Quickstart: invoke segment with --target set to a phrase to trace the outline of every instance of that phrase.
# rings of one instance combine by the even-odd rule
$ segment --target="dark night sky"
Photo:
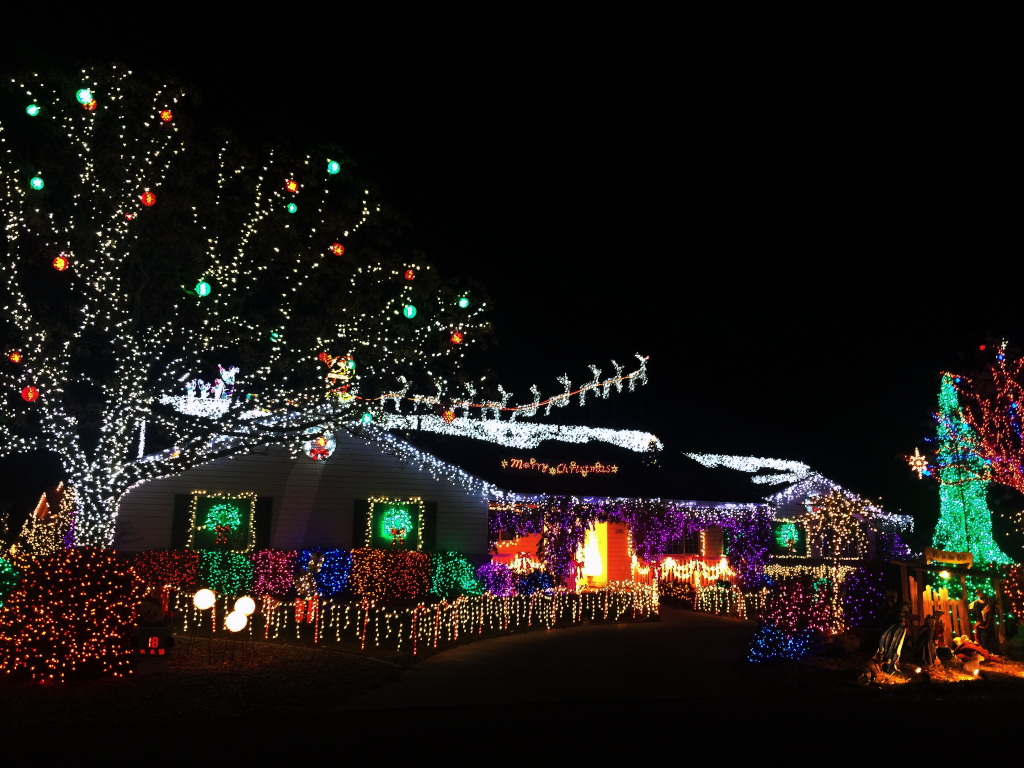
[[[894,510],[914,513],[925,528],[933,522],[938,506],[936,486],[918,482],[898,457],[923,444],[942,369],[979,363],[973,352],[993,334],[1023,343],[1016,295],[1020,281],[1018,169],[1008,99],[989,78],[972,79],[954,66],[872,53],[867,63],[766,50],[742,59],[726,49],[698,54],[682,40],[619,34],[614,25],[575,33],[540,33],[520,27],[467,40],[454,30],[444,35],[330,34],[330,22],[294,40],[225,43],[214,35],[172,41],[32,43],[7,45],[0,70],[20,65],[71,67],[77,56],[122,61],[134,67],[173,72],[204,91],[200,119],[231,126],[245,135],[337,140],[415,226],[419,244],[443,273],[472,275],[490,287],[500,345],[491,362],[516,401],[526,402],[533,382],[547,395],[561,391],[555,376],[566,372],[575,384],[590,380],[589,363],[611,372],[611,357],[627,365],[635,351],[650,355],[650,384],[641,394],[619,396],[614,425],[642,427],[662,436],[670,451],[704,451],[796,459]],[[4,487],[15,485],[11,462],[5,462]]]

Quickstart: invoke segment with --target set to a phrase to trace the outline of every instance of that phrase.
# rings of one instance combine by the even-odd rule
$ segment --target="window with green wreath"
[[[256,497],[253,493],[229,494],[209,494],[198,492],[192,495],[191,527],[188,548],[199,550],[247,552],[255,546],[255,525],[254,516]]]

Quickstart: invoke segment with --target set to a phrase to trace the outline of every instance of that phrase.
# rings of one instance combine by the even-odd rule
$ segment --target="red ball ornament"
[[[159,112],[160,119],[164,122],[169,122],[173,119],[173,115],[171,110],[166,109]]]
[[[83,108],[90,112],[95,111],[97,107],[97,103],[95,99],[92,99],[90,102],[83,104]]]
[[[330,251],[334,254],[341,257],[344,253],[344,246],[340,243],[336,242],[330,247]]]
[[[65,256],[61,255],[53,259],[52,265],[57,271],[62,272],[68,268],[69,264],[69,260]]]
[[[288,191],[295,193],[298,191],[299,186],[297,182],[293,179],[289,179],[285,185]]]
[[[446,424],[450,424],[455,420],[455,414],[453,410],[449,409],[444,412],[442,417]]]
[[[986,345],[983,344],[979,346],[979,350],[982,351],[983,351],[986,349]]]
[[[411,281],[415,279],[415,271],[412,269],[407,269],[404,274],[405,280]]]
[[[154,205],[156,200],[155,194],[147,190],[141,196],[141,201],[145,206],[150,207]]]
[[[459,331],[453,331],[450,338],[451,343],[456,344],[461,344],[464,338],[463,334]]]
[[[23,358],[22,354],[18,351],[13,351],[9,353],[9,360],[14,363],[20,363]]]
[[[22,398],[28,402],[32,402],[39,398],[39,393],[37,389],[32,386],[28,386],[23,389],[21,393]]]
[[[329,353],[323,352],[318,355],[318,360],[326,363],[330,357]]]

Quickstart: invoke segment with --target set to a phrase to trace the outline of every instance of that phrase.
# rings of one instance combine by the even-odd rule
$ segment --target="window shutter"
[[[256,526],[255,547],[258,550],[270,548],[271,520],[273,501],[273,497],[257,497],[255,504],[253,524]]]
[[[190,508],[192,496],[188,494],[176,494],[172,520],[170,549],[185,549],[187,545],[190,525]]]
[[[422,551],[432,552],[436,551],[437,509],[437,502],[425,502],[423,516],[424,520],[421,535]]]
[[[357,499],[354,501],[353,528],[351,548],[355,549],[369,547],[370,544],[367,540],[367,533],[368,519],[371,514],[369,500]]]

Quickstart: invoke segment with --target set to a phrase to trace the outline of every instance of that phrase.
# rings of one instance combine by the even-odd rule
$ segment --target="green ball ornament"
[[[340,163],[332,160],[328,162],[327,168],[327,172],[331,175],[337,174],[340,170]]]
[[[35,176],[30,181],[30,186],[35,190],[39,190],[43,189],[44,185],[44,181],[41,177]]]
[[[87,104],[91,102],[93,97],[91,91],[84,88],[77,91],[76,96],[77,100],[83,105]]]
[[[466,309],[469,305],[469,301],[467,297],[463,297],[458,300],[458,304],[459,308]]]
[[[373,417],[369,412],[365,412],[361,417],[362,423],[367,424],[372,422]]]
[[[289,203],[287,206],[287,211],[292,214],[296,213],[297,209],[297,205],[294,203]]]
[[[211,287],[208,282],[202,279],[195,287],[195,293],[200,297],[204,297],[208,295],[211,291]]]
[[[411,319],[415,317],[417,313],[417,310],[415,306],[410,304],[404,306],[403,313],[406,318]]]
[[[37,116],[40,112],[40,107],[35,104],[30,104],[26,109],[26,113],[30,116]]]

